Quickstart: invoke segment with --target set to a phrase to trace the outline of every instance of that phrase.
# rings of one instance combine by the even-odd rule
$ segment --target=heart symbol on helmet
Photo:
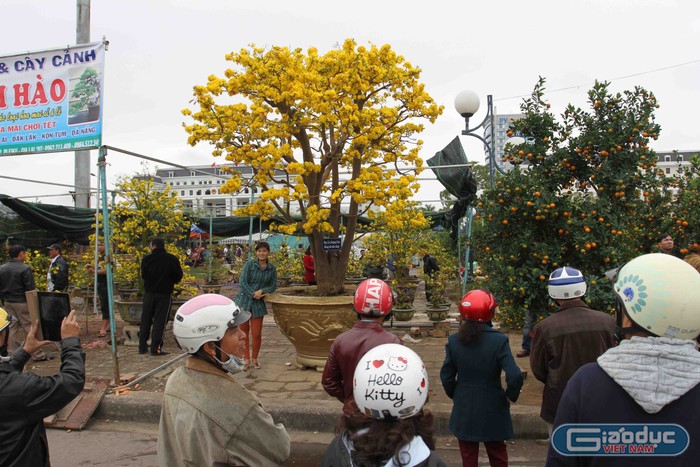
[[[421,388],[424,388],[426,384],[425,383],[425,379],[423,378],[421,382]]]
[[[384,360],[375,360],[374,359],[373,364],[375,368],[379,368],[384,364]]]

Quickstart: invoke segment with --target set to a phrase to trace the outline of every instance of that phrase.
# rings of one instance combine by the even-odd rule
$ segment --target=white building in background
[[[234,194],[226,193],[221,193],[221,188],[227,180],[231,178],[231,173],[218,166],[193,166],[185,169],[172,167],[156,169],[156,183],[168,184],[179,196],[183,203],[185,210],[195,210],[202,209],[207,213],[212,208],[212,217],[224,217],[233,215],[233,211],[250,203],[252,194],[254,199],[260,197],[261,191],[260,187],[249,188],[245,187],[239,192]],[[244,179],[250,179],[253,173],[251,167],[238,166],[234,169],[240,172]],[[223,167],[235,168],[232,164]]]
[[[700,150],[694,150],[690,151],[657,151],[657,169],[662,171],[665,176],[670,177],[677,175],[681,167],[686,167],[690,165],[690,158],[694,155],[700,154]]]
[[[496,165],[505,171],[510,170],[513,166],[509,163],[501,161],[504,156],[504,147],[509,136],[507,134],[513,121],[523,118],[525,114],[498,114],[495,107],[493,119],[494,123],[493,135],[492,135],[490,122],[487,120],[484,130],[484,137],[488,143],[494,138],[495,158]],[[514,134],[511,136],[517,136],[526,137],[527,135]],[[488,150],[486,155],[488,158]]]
[[[221,188],[232,175],[229,171],[223,169],[222,167],[234,169],[242,174],[244,180],[251,180],[253,173],[252,168],[247,166],[235,166],[231,164],[223,166],[192,166],[185,169],[172,167],[160,168],[156,170],[156,174],[153,178],[156,184],[169,185],[179,196],[186,211],[193,211],[202,210],[203,215],[208,215],[211,208],[212,217],[225,217],[234,215],[233,211],[250,203],[252,195],[253,200],[260,198],[262,191],[260,187],[248,188],[244,181],[242,189],[237,193],[221,193]],[[299,213],[298,202],[289,204],[293,215]],[[342,205],[340,211],[347,212],[347,205]],[[282,184],[275,184],[272,188],[281,188]],[[361,205],[360,210],[364,209],[366,205]]]

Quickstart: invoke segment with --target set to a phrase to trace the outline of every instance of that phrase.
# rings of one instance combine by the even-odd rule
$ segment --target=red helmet
[[[493,319],[497,305],[495,298],[491,293],[483,290],[475,289],[465,294],[461,299],[459,309],[461,318],[463,319],[481,322],[487,322]]]
[[[372,317],[386,316],[390,313],[393,303],[392,293],[389,285],[380,279],[370,278],[359,284],[355,292],[354,299],[354,307],[356,312],[360,314]]]

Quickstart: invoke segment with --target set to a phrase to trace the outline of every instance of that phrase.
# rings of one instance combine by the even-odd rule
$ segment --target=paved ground
[[[67,432],[60,430],[48,430],[48,439],[52,467],[98,466],[119,467],[157,467],[157,440],[158,426],[153,424],[110,422],[95,420],[82,432]],[[332,438],[330,434],[307,432],[290,432],[291,444],[291,456],[283,466],[317,466]],[[547,447],[539,444],[532,440],[512,440],[508,442],[509,465],[515,467],[539,467],[544,465]],[[436,439],[436,452],[448,466],[462,466],[458,448],[454,439],[449,437]],[[480,465],[489,465],[483,446],[480,450]]]
[[[331,430],[335,420],[328,420],[328,414],[340,413],[341,404],[322,391],[320,371],[298,368],[295,362],[294,348],[278,329],[272,316],[268,315],[264,320],[262,348],[259,360],[264,368],[236,375],[239,382],[257,395],[268,409],[283,422],[294,425],[304,418],[311,424],[315,423],[319,431]],[[159,400],[166,381],[173,369],[185,362],[181,359],[172,365],[150,376],[141,383],[140,389],[118,397],[108,395],[102,405],[101,418],[120,418],[126,413],[125,406],[135,404],[131,411],[146,421],[148,411],[152,409],[151,422],[159,413]],[[427,368],[431,383],[428,407],[435,413],[439,426],[436,432],[449,435],[446,425],[452,405],[451,400],[445,395],[439,380],[439,372],[444,356],[445,338],[423,337],[405,344],[421,355]],[[541,437],[546,428],[538,416],[542,385],[529,374],[529,360],[516,359],[522,370],[528,373],[520,399],[511,409],[517,435],[521,437]],[[82,336],[86,356],[87,376],[114,379],[115,361],[108,338],[97,338],[98,320],[90,309],[87,314],[87,333]],[[119,371],[120,375],[143,375],[180,354],[171,331],[167,331],[165,347],[171,355],[159,357],[138,354],[136,346],[117,345]],[[395,323],[391,331],[403,336],[413,327],[418,326],[427,331],[432,325],[423,312],[425,304],[423,292],[419,290],[416,304],[417,314],[410,323]],[[58,358],[52,361],[28,364],[27,369],[44,375],[56,373],[60,363]],[[513,355],[520,349],[520,331],[509,334]],[[117,319],[118,336],[124,331],[125,322]],[[221,292],[232,295],[236,289],[228,289]],[[84,313],[80,320],[86,320]]]

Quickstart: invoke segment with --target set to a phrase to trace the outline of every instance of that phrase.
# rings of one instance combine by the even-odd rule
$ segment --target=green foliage
[[[292,248],[284,242],[277,251],[276,250],[270,259],[274,264],[277,270],[278,280],[283,281],[287,281],[291,283],[302,283],[304,271],[303,264],[303,251],[298,248]]]
[[[399,284],[404,285],[409,278],[408,271],[411,265],[411,257],[418,251],[423,243],[428,240],[428,223],[416,202],[400,202],[384,211],[373,213],[372,234],[365,240],[364,245],[367,250],[364,258],[367,265],[386,267],[388,258],[392,257],[396,271],[392,286]]]
[[[158,237],[166,239],[166,250],[179,258],[184,274],[183,283],[191,282],[195,279],[189,274],[189,268],[186,264],[186,253],[171,242],[184,241],[189,231],[189,222],[182,212],[182,205],[176,193],[167,185],[162,189],[157,188],[150,177],[138,177],[132,178],[122,177],[114,187],[120,194],[120,199],[114,207],[110,216],[111,240],[115,251],[122,255],[115,268],[115,282],[135,284],[143,295],[143,281],[140,274],[140,267],[143,257],[150,252],[148,245],[151,238]]]
[[[430,303],[433,305],[438,305],[450,301],[448,295],[450,286],[458,284],[458,277],[457,273],[459,262],[456,252],[452,249],[448,231],[441,231],[439,232],[432,232],[423,243],[429,253],[436,258],[440,270],[434,273],[432,277],[425,275],[422,276],[428,286],[432,286]]]
[[[694,154],[691,158],[689,166],[681,170],[678,178],[675,180],[678,191],[675,204],[676,210],[673,219],[674,219],[673,228],[669,230],[677,245],[681,247],[680,252],[684,254],[691,252],[700,253],[700,176],[700,156]]]
[[[614,95],[609,92],[607,83],[596,83],[588,94],[590,108],[586,110],[569,105],[558,122],[544,99],[544,80],[540,79],[533,93],[521,106],[525,117],[512,125],[533,142],[506,148],[506,159],[514,165],[513,170],[497,178],[492,190],[485,190],[477,205],[477,218],[487,222],[483,227],[475,229],[473,240],[477,258],[487,278],[487,288],[496,295],[507,320],[518,323],[528,308],[544,315],[552,306],[547,294],[546,280],[551,271],[560,266],[569,265],[582,270],[589,284],[588,302],[596,309],[612,311],[614,302],[604,272],[650,250],[654,238],[662,231],[674,229],[679,212],[673,210],[673,180],[659,177],[655,170],[656,155],[648,146],[650,139],[657,139],[660,129],[654,118],[656,100],[653,94],[639,87]]]
[[[359,257],[359,253],[354,249],[352,249],[348,262],[347,277],[357,278],[362,277],[363,270],[363,266],[362,262]]]
[[[27,249],[26,263],[31,267],[34,277],[36,288],[38,290],[47,290],[47,280],[48,268],[50,263],[50,259],[47,254],[42,254],[37,250],[32,251]]]

